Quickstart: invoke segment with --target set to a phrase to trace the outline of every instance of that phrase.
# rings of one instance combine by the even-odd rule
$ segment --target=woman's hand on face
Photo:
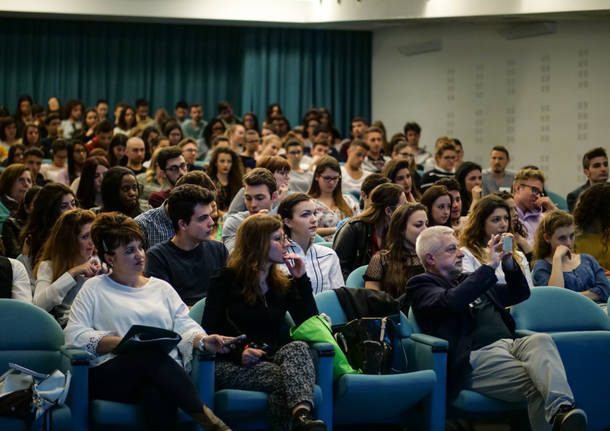
[[[558,259],[560,260],[566,257],[569,259],[571,258],[571,252],[569,248],[564,245],[558,245],[553,256],[553,259]]]
[[[471,190],[472,200],[473,202],[477,202],[481,197],[482,191],[482,187],[478,185],[475,185]]]
[[[302,277],[305,273],[305,264],[301,258],[301,257],[294,253],[285,253],[283,257],[285,263],[290,273],[294,278],[298,278]]]
[[[250,366],[254,365],[260,361],[260,360],[266,353],[264,350],[246,347],[242,353],[242,365],[246,366]]]
[[[278,186],[278,191],[279,197],[284,196],[288,190],[289,188],[289,184],[287,183],[283,183],[279,185]]]

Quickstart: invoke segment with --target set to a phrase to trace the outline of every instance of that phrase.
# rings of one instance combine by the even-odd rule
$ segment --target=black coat
[[[344,279],[346,280],[351,272],[358,267],[369,264],[372,256],[372,251],[371,246],[373,235],[373,226],[359,219],[347,221],[335,236],[333,247],[339,258],[341,268]]]
[[[513,269],[509,270],[503,266],[507,284],[498,284],[494,269],[485,264],[468,276],[462,275],[458,280],[459,284],[452,283],[440,276],[428,272],[411,278],[407,284],[407,296],[422,332],[449,341],[447,394],[450,398],[454,397],[464,385],[471,371],[469,359],[474,339],[475,320],[470,304],[482,295],[486,294],[510,331],[514,336],[515,323],[506,307],[522,302],[530,296],[529,286],[519,266],[513,261]]]

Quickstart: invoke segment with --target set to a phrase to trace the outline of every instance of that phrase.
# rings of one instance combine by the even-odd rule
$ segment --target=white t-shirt
[[[88,351],[97,357],[91,362],[93,366],[99,365],[115,357],[112,353],[98,355],[96,351],[99,341],[105,336],[116,336],[123,337],[133,325],[145,325],[174,331],[183,337],[177,349],[170,351],[170,356],[183,366],[191,360],[193,339],[197,334],[206,333],[199,324],[190,318],[187,307],[169,283],[151,276],[148,282],[138,289],[117,283],[107,275],[99,275],[86,281],[76,296],[72,304],[68,323],[64,331],[66,344]]]
[[[343,166],[341,166],[341,171],[342,179],[341,177],[342,185],[342,193],[351,193],[355,192],[360,193],[362,183],[366,177],[372,173],[372,172],[363,169],[363,175],[359,179],[355,179],[349,175],[347,169]]]
[[[17,260],[9,258],[9,262],[11,263],[12,273],[12,298],[26,302],[32,303],[32,288],[27,270],[23,264]]]

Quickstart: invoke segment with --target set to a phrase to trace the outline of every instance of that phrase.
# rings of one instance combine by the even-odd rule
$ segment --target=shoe
[[[555,415],[553,421],[553,431],[585,431],[587,426],[587,414],[581,409],[576,408],[573,406],[569,406],[565,405],[560,407],[559,411]]]
[[[305,408],[299,408],[292,416],[292,431],[326,431],[326,427],[325,423],[321,420],[317,420],[313,419],[312,415],[310,410]]]
[[[205,405],[203,405],[202,412],[198,412],[191,414],[195,421],[205,429],[205,431],[230,431],[232,430]]]

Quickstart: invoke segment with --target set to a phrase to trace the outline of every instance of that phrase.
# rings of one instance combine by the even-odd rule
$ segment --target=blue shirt
[[[582,292],[588,290],[598,295],[604,302],[607,301],[610,293],[610,282],[606,276],[604,270],[592,256],[587,254],[580,254],[581,262],[575,269],[569,272],[563,272],[565,288],[578,292]],[[534,285],[539,286],[547,286],[552,270],[552,264],[543,259],[535,262],[532,275]]]

